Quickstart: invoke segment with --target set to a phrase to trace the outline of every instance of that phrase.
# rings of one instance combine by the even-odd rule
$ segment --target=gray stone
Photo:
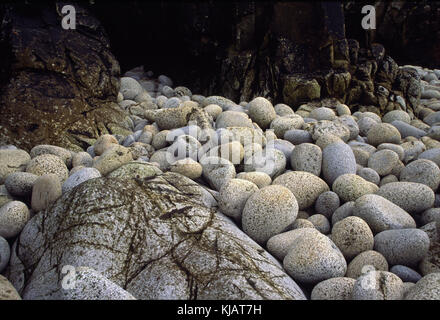
[[[298,218],[297,216],[297,218],[293,224],[290,229],[294,230],[304,228],[315,228],[315,227],[312,222],[309,221],[304,218]],[[299,217],[300,213],[300,211],[298,215]]]
[[[149,131],[141,131],[141,133],[137,140],[135,138],[136,141],[147,144],[151,144],[153,139],[153,134]],[[132,141],[131,143],[133,143]]]
[[[134,79],[130,77],[121,77],[120,80],[120,91],[123,95],[124,99],[128,99],[132,100],[139,94],[143,91],[143,89],[139,82]]]
[[[424,118],[423,117],[423,122],[424,122],[431,126],[438,122],[440,122],[440,111],[439,111],[432,113]]]
[[[327,183],[332,184],[340,176],[344,174],[356,174],[356,161],[352,149],[347,144],[343,143],[333,143],[324,148],[322,155],[322,170],[324,178]]]
[[[340,138],[346,143],[349,139],[351,134],[349,128],[344,124],[340,121],[335,120],[335,121],[322,120],[312,124],[313,125],[310,130],[311,135],[312,133],[312,138],[316,141],[320,138],[326,135],[330,134]]]
[[[201,165],[197,162],[190,158],[186,158],[177,161],[171,165],[170,170],[170,171],[174,172],[179,173],[191,179],[197,179],[201,177],[203,169]]]
[[[293,144],[288,141],[280,139],[275,139],[266,145],[266,149],[269,148],[273,148],[283,152],[284,155],[287,163],[291,162],[291,157],[292,151],[296,148]]]
[[[307,131],[303,130],[302,130],[292,129],[294,130],[289,130],[284,133],[284,137],[283,138],[288,141],[295,145],[298,145],[304,143],[313,143],[312,135]]]
[[[10,248],[9,244],[6,239],[4,239],[1,235],[0,238],[0,273],[3,272],[3,271],[9,263],[10,255]]]
[[[240,127],[228,127],[228,134],[230,134],[233,141],[238,141],[245,147],[249,144],[253,143],[257,143],[264,147],[266,144],[266,139],[264,135],[263,135],[261,131],[252,128]]]
[[[373,119],[376,123],[381,123],[382,121],[382,120],[379,115],[375,114],[377,113],[370,112],[366,111],[368,112],[363,112],[357,115],[358,119],[369,118]],[[356,114],[355,112],[354,116]]]
[[[8,202],[13,200],[13,198],[9,193],[4,185],[0,185],[0,207],[7,203]]]
[[[369,130],[374,126],[378,124],[378,122],[373,119],[368,117],[365,117],[357,121],[357,123],[359,128],[359,133],[361,136],[366,137],[368,133]]]
[[[436,140],[436,142],[440,141],[440,127],[439,125],[435,125],[430,128],[429,129],[426,135],[427,135],[427,137],[431,138],[435,140]]]
[[[39,176],[31,173],[23,172],[15,172],[8,175],[5,181],[5,186],[7,190],[11,195],[19,197],[26,197],[32,195],[32,188],[35,182]]]
[[[299,209],[302,210],[307,208],[313,205],[321,193],[325,192],[330,190],[327,184],[320,178],[308,172],[300,171],[291,171],[293,172],[288,172],[278,177],[273,181],[272,185],[281,185],[286,187],[294,194],[297,201],[298,201]]]
[[[326,134],[326,135],[321,136],[316,140],[315,144],[321,148],[321,150],[322,150],[329,145],[335,143],[344,143],[344,141],[340,138],[334,135],[330,134]]]
[[[335,210],[331,217],[331,221],[332,225],[336,224],[337,222],[342,220],[350,216],[352,216],[355,203],[354,201],[350,201],[345,203],[341,206]]]
[[[146,163],[138,160],[136,161],[132,161],[125,164],[121,166],[107,175],[108,178],[131,179],[140,179],[151,178],[163,173],[162,171],[151,163]],[[93,175],[97,175],[96,171]]]
[[[290,161],[291,166],[293,170],[298,171],[302,171],[309,172],[319,177],[321,172],[322,158],[322,153],[321,149],[317,146],[313,144],[309,143],[304,143],[296,146],[293,150],[291,154]]]
[[[47,208],[59,198],[62,194],[62,188],[61,183],[58,177],[54,174],[44,174],[38,178],[35,182],[33,186],[32,193],[31,205],[33,210],[37,212],[43,210]]]
[[[50,154],[42,154],[32,159],[28,164],[26,168],[26,172],[27,172],[40,176],[47,174],[55,174],[62,183],[67,179],[69,171],[68,171],[67,167],[62,159],[57,156]]]
[[[413,218],[404,210],[392,202],[378,195],[372,194],[368,194],[358,198],[355,202],[355,206],[353,210],[353,215],[360,217],[367,222],[374,234],[376,234],[386,230],[392,229],[415,228],[416,224]]]
[[[159,150],[168,146],[169,142],[167,141],[167,137],[170,132],[169,130],[163,130],[158,133],[154,135],[151,143],[153,147],[157,150]]]
[[[290,190],[285,187],[278,185],[271,185],[263,188],[253,193],[247,200],[242,213],[242,221],[243,231],[259,244],[265,244],[269,238],[284,231],[290,225],[295,221],[298,213],[298,204],[296,199]]]
[[[222,112],[223,111],[221,107],[215,104],[212,104],[205,106],[204,109],[212,118],[215,121],[217,118]]]
[[[63,183],[62,188],[62,193],[65,193],[71,190],[78,185],[90,179],[97,178],[101,177],[101,174],[97,169],[93,168],[84,168],[69,176],[67,180]]]
[[[382,122],[388,123],[392,123],[392,122],[397,120],[409,124],[411,120],[411,119],[408,113],[404,111],[400,110],[394,110],[387,112],[382,118]]]
[[[365,195],[375,193],[379,189],[377,185],[368,181],[357,175],[353,174],[345,174],[338,177],[335,181],[332,186],[332,190],[345,202],[354,201],[360,197]]]
[[[440,289],[439,285],[440,277],[440,273],[432,273],[425,276],[417,282],[415,286],[411,288],[405,297],[405,300],[440,300]]]
[[[358,147],[351,147],[357,164],[363,167],[366,167],[368,164],[368,162],[370,155],[368,152]]]
[[[93,159],[88,152],[77,152],[72,158],[72,167],[82,166],[87,167],[91,167],[93,164]]]
[[[126,163],[130,162],[133,158],[130,149],[124,147],[119,145],[116,145],[110,148],[109,148],[94,162],[93,167],[99,171],[104,176]]]
[[[323,234],[327,234],[330,233],[331,228],[330,223],[326,216],[325,216],[321,214],[313,214],[315,215],[311,215],[307,220],[312,223],[315,228],[320,232]]]
[[[374,249],[382,254],[387,260],[389,264],[394,265],[401,264],[407,266],[415,266],[419,261],[423,259],[429,250],[430,242],[428,235],[423,231],[419,229],[399,229],[397,230],[387,230],[377,234],[374,239]]]
[[[204,157],[200,162],[203,168],[203,176],[209,183],[214,189],[219,191],[223,185],[231,179],[235,178],[236,172],[234,165],[229,161],[225,159],[218,157]]]
[[[251,158],[245,161],[245,165],[244,168],[246,172],[258,171],[266,173],[272,178],[277,177],[285,171],[287,161],[284,153],[280,151],[269,146],[269,148],[265,148],[263,151],[254,153]]]
[[[367,181],[373,183],[377,185],[379,185],[380,181],[380,177],[378,173],[374,170],[370,168],[362,168],[357,172],[357,176],[358,175]]]
[[[75,286],[68,290],[60,290],[51,298],[58,300],[136,300],[133,296],[121,287],[106,278],[94,269],[87,267],[76,267],[73,279],[70,280],[75,282]]]
[[[351,295],[354,287],[355,281],[354,279],[345,277],[338,277],[334,278],[328,279],[317,284],[313,289],[311,293],[311,300],[351,300]]]
[[[315,229],[309,228],[305,228],[303,234],[297,238],[291,246],[286,256],[283,261],[283,266],[290,276],[295,280],[304,283],[315,284],[328,279],[338,277],[342,277],[346,274],[347,265],[342,253],[330,239]]]
[[[269,127],[270,123],[276,118],[276,113],[274,108],[270,101],[262,97],[258,97],[249,102],[249,117],[260,126],[263,130]]]
[[[368,131],[367,135],[368,143],[374,146],[377,146],[383,143],[390,143],[399,144],[401,139],[400,132],[395,127],[390,124],[386,123],[380,123],[375,125]]]
[[[122,144],[124,147],[128,147],[135,142],[136,142],[136,140],[134,136],[132,135],[127,136],[123,141]]]
[[[308,232],[305,228],[301,228],[292,230],[274,235],[268,240],[266,245],[268,252],[281,261],[283,261],[285,257],[288,253],[291,247],[299,237]],[[303,219],[296,219],[296,221],[301,220],[305,220]],[[313,229],[313,224],[312,227]]]
[[[438,222],[440,226],[440,208],[432,208],[423,212],[420,217],[420,220],[423,225],[433,222]]]
[[[426,151],[426,148],[423,142],[419,141],[411,141],[403,143],[402,142],[401,146],[404,150],[404,157],[403,162],[406,163],[418,158],[419,155],[425,151]]]
[[[31,158],[34,158],[40,155],[47,154],[52,154],[58,157],[62,160],[63,160],[67,167],[71,167],[72,165],[72,153],[68,150],[64,148],[52,145],[37,145],[31,149],[30,154]]]
[[[278,138],[283,138],[286,132],[292,130],[301,129],[304,123],[304,122],[303,118],[298,115],[289,115],[291,116],[281,117],[276,118],[271,122],[270,127],[270,129],[273,129],[275,134]]]
[[[370,156],[368,160],[368,167],[374,170],[381,176],[386,176],[392,172],[394,167],[398,164],[399,158],[398,154],[391,150],[385,149],[377,151]]]
[[[241,221],[241,218],[243,210],[249,197],[260,189],[253,183],[249,181],[240,179],[231,179],[221,187],[219,194],[219,202],[218,202],[220,211],[226,215],[231,217],[237,220],[237,221]]]
[[[329,218],[333,215],[334,211],[340,207],[340,201],[339,197],[335,192],[329,191],[321,194],[320,194],[315,203],[315,209],[316,213],[321,214]]]
[[[388,175],[382,178],[379,184],[380,187],[386,184],[394,182],[398,182],[399,181],[397,177],[395,175],[389,174],[391,175]]]
[[[157,163],[159,166],[160,170],[165,171],[169,170],[171,165],[171,164],[169,161],[169,153],[165,150],[157,150],[150,158],[150,162],[153,163]],[[175,159],[171,160],[174,161],[174,160]]]
[[[374,271],[374,270],[360,276],[356,281],[352,293],[352,300],[401,300],[403,297],[403,283],[401,279],[393,273],[385,271]]]
[[[305,299],[303,292],[283,270],[281,266],[274,258],[237,228],[227,217],[206,207],[201,200],[203,188],[184,176],[169,172],[152,179],[127,180],[102,178],[87,181],[72,192],[63,195],[52,208],[37,215],[28,223],[13,251],[8,277],[25,299],[54,299],[62,288],[62,267],[66,265],[90,267],[138,299],[189,299],[194,296],[194,289],[197,285],[197,298],[203,300],[228,299]],[[34,277],[24,278],[24,272],[31,272]]]
[[[274,106],[274,109],[277,115],[281,116],[285,116],[294,114],[294,112],[291,107],[285,104],[284,104],[281,103]]]
[[[247,127],[252,128],[252,122],[250,118],[244,113],[233,111],[226,111],[218,115],[216,122],[216,127],[217,129],[221,128],[234,127]]]
[[[338,121],[342,122],[350,131],[350,135],[349,140],[352,140],[356,139],[357,136],[359,136],[360,131],[357,123],[353,117],[349,115],[345,115],[338,118]]]
[[[329,121],[336,119],[336,115],[334,111],[332,109],[325,107],[318,107],[320,108],[316,108],[310,112],[309,117],[315,119],[319,121],[322,120],[331,120]]]
[[[431,188],[435,192],[439,186],[440,182],[440,170],[437,164],[430,160],[424,159],[420,159],[411,162],[402,169],[400,173],[400,181],[407,182],[414,182],[424,184]]]
[[[389,183],[380,187],[376,194],[389,200],[409,213],[420,213],[433,206],[435,199],[435,195],[431,188],[421,183],[409,182],[395,182],[393,183]]]
[[[404,282],[408,282],[417,283],[422,277],[419,273],[412,269],[406,266],[400,265],[394,265],[389,271],[395,274]]]
[[[395,120],[390,124],[397,128],[400,133],[402,138],[405,138],[409,136],[415,137],[415,138],[419,139],[427,134],[426,132],[411,125],[405,122],[397,120]]]
[[[358,255],[353,259],[352,259],[347,268],[346,276],[354,279],[358,279],[362,275],[366,273],[370,270],[384,271],[388,271],[388,263],[383,255],[376,251],[372,250],[368,250],[363,252]]]
[[[15,172],[24,171],[28,163],[31,159],[30,155],[26,151],[22,150],[10,149],[0,149],[0,184],[4,184],[6,177],[11,173]]]
[[[377,146],[377,151],[381,150],[385,150],[385,149],[394,151],[399,157],[399,160],[404,160],[405,153],[403,148],[400,145],[388,143],[383,143]]]
[[[1,275],[0,276],[0,301],[3,300],[21,300],[21,298],[17,291],[14,287],[8,280],[7,278]]]
[[[0,236],[6,239],[12,238],[19,234],[22,230],[30,218],[29,210],[26,205],[22,202],[18,201],[10,201],[2,206],[0,209]]]
[[[177,137],[173,143],[169,146],[167,150],[168,154],[168,162],[171,164],[178,160],[189,158],[193,159],[194,161],[198,160],[202,149],[202,145],[196,138],[191,135],[185,135],[181,135]]]
[[[370,155],[371,155],[378,150],[373,146],[369,144],[364,142],[355,141],[351,141],[347,144],[352,148],[360,148],[360,149],[365,151],[366,152]]]
[[[372,250],[374,245],[374,237],[372,232],[367,223],[361,218],[354,216],[350,216],[334,224],[332,230],[332,240],[341,251],[346,259],[348,260],[353,258],[364,251]]]
[[[238,174],[237,174],[236,178],[239,179],[243,179],[251,182],[255,184],[260,189],[271,184],[272,180],[269,175],[263,172],[242,172]]]

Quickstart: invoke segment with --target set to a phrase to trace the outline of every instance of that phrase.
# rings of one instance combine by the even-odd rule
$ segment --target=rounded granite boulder
[[[286,256],[283,261],[284,268],[293,279],[302,283],[315,284],[328,279],[338,277],[342,277],[346,274],[347,265],[343,255],[334,243],[326,236],[315,229],[309,228],[304,228],[303,234],[298,237],[291,246]]]
[[[351,300],[351,296],[355,283],[355,279],[350,278],[346,277],[338,277],[334,278],[328,279],[317,284],[313,289],[311,293],[311,300]]]
[[[374,184],[355,174],[345,174],[338,177],[334,182],[332,186],[332,190],[345,202],[355,201],[359,198],[367,194],[371,194],[376,192],[380,188]]]
[[[386,230],[377,234],[374,238],[374,250],[380,252],[387,260],[389,264],[393,265],[416,266],[418,262],[424,258],[428,252],[430,244],[430,240],[426,232],[419,229],[397,229],[395,230]]]
[[[322,154],[322,170],[323,176],[325,181],[331,185],[338,177],[344,174],[356,174],[356,160],[352,150],[348,144],[342,143],[333,143],[324,148]]]
[[[292,171],[283,174],[279,176],[273,181],[272,185],[281,185],[287,187],[295,196],[298,202],[299,210],[305,209],[313,205],[320,194],[330,190],[327,184],[322,179],[311,173],[302,171]]]
[[[249,181],[241,179],[231,179],[222,186],[219,193],[219,199],[218,203],[220,211],[226,215],[231,217],[239,221],[241,220],[242,213],[248,199],[254,193],[259,190],[257,186],[253,183]]]
[[[351,216],[340,221],[335,224],[332,229],[332,240],[341,251],[346,259],[350,259],[365,251],[372,250],[374,246],[374,237],[372,232],[367,223],[359,217]]]
[[[294,222],[298,213],[298,203],[293,193],[288,188],[278,185],[272,185],[263,188],[253,193],[247,200],[242,213],[242,221],[243,231],[258,243],[265,244],[269,238],[286,230],[288,226]]]
[[[433,206],[435,199],[435,194],[431,188],[424,184],[412,182],[392,182],[381,186],[376,194],[392,202],[409,213],[420,213]]]
[[[392,229],[415,228],[416,224],[413,218],[405,210],[383,197],[375,194],[368,194],[356,199],[353,211],[353,215],[357,216],[367,222],[367,223],[375,235],[376,234],[386,230]]]

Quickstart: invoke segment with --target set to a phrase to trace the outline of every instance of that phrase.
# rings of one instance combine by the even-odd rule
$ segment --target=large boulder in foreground
[[[283,270],[281,265],[261,247],[236,227],[227,217],[204,205],[209,195],[206,190],[182,175],[175,173],[166,173],[152,178],[128,180],[103,178],[92,179],[76,187],[64,195],[51,207],[34,216],[26,226],[14,245],[8,277],[24,299],[58,299],[67,296],[63,291],[63,267],[67,265],[91,268],[113,283],[121,287],[137,299],[305,299],[303,292]],[[85,296],[100,297],[93,293],[86,292]],[[94,287],[81,284],[88,288]]]
[[[119,64],[111,52],[108,39],[100,23],[76,3],[76,29],[64,30],[61,25],[63,3],[30,4],[20,3],[6,4],[0,6],[0,18],[2,22],[0,26],[0,47],[3,53],[0,63],[0,144],[12,144],[29,151],[33,146],[41,144],[52,144],[80,151],[79,147],[84,148],[93,143],[96,138],[105,133],[123,132],[127,126],[123,124],[125,116],[117,107],[116,98],[119,88],[118,76],[120,72]]]

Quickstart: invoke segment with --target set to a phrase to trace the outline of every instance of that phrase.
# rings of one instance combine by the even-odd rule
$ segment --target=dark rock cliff
[[[114,101],[119,88],[118,76],[120,71],[119,64],[111,52],[106,34],[98,21],[82,8],[77,7],[77,30],[64,30],[61,26],[61,4],[38,3],[30,5],[23,4],[3,5],[1,9],[1,37],[0,41],[4,57],[1,61],[0,130],[0,143],[11,143],[26,149],[43,142],[73,148],[87,145],[89,140],[109,131],[116,130],[125,117],[118,109]]]
[[[47,2],[18,2],[0,6],[1,30],[0,47],[4,57],[0,62],[0,141],[28,148],[43,141],[67,147],[86,146],[101,133],[123,133],[128,124],[124,122],[125,116],[113,105],[118,91],[119,62],[123,72],[140,65],[159,74],[165,74],[174,79],[176,84],[188,86],[194,93],[209,95],[222,95],[237,102],[250,100],[256,96],[268,96],[274,103],[285,102],[295,109],[306,102],[328,97],[336,97],[353,109],[370,110],[381,113],[394,109],[405,108],[411,113],[417,105],[420,94],[420,78],[410,70],[401,70],[391,56],[397,55],[400,63],[438,62],[439,11],[437,5],[416,5],[417,9],[405,4],[400,10],[395,2],[378,5],[378,30],[372,34],[360,29],[360,4],[343,4],[339,2],[236,2],[202,1],[176,3],[167,1],[96,1],[73,2],[77,9],[77,30],[65,30],[61,28],[61,3]],[[406,99],[406,108],[394,101],[398,94]],[[416,54],[419,47],[424,49],[424,54]]]

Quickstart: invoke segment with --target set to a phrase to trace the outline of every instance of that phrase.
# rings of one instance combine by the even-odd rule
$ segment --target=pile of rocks
[[[349,299],[440,299],[440,196],[438,192],[440,180],[440,71],[412,67],[421,75],[423,90],[420,104],[414,115],[406,112],[403,98],[400,110],[390,111],[381,117],[373,112],[351,112],[348,106],[331,99],[299,106],[295,112],[286,104],[273,105],[267,98],[258,97],[249,102],[236,103],[221,96],[206,97],[194,94],[186,87],[173,87],[173,82],[166,76],[153,77],[153,73],[136,68],[122,76],[118,102],[120,108],[129,114],[131,133],[126,135],[102,135],[86,151],[75,152],[52,145],[37,145],[29,153],[12,146],[2,146],[0,153],[0,271],[7,275],[24,298],[31,298],[35,286],[44,286],[44,280],[33,277],[26,283],[18,275],[29,262],[11,252],[10,245],[17,239],[15,246],[41,234],[36,225],[45,226],[44,218],[63,204],[81,201],[76,194],[92,181],[103,179],[150,179],[173,173],[185,179],[191,179],[203,195],[203,205],[230,217],[245,234],[258,244],[255,251],[270,252],[268,263],[287,273],[302,289],[290,284],[287,296],[267,296],[273,298]],[[135,288],[123,290],[116,277],[111,280],[84,264],[86,277],[116,293],[105,298],[143,298]],[[177,206],[167,215],[193,215],[185,206]],[[24,244],[19,250],[32,261],[39,253],[26,252]],[[265,298],[265,289],[259,288],[259,296],[243,295],[237,297]],[[168,295],[160,298],[181,297],[169,287]],[[193,228],[198,228],[205,221],[201,218],[193,221]],[[157,208],[162,206],[160,196],[151,200]],[[75,299],[100,296],[76,293]],[[11,283],[1,280],[0,292]],[[20,297],[15,290],[9,298]],[[85,235],[87,226],[81,225]]]

